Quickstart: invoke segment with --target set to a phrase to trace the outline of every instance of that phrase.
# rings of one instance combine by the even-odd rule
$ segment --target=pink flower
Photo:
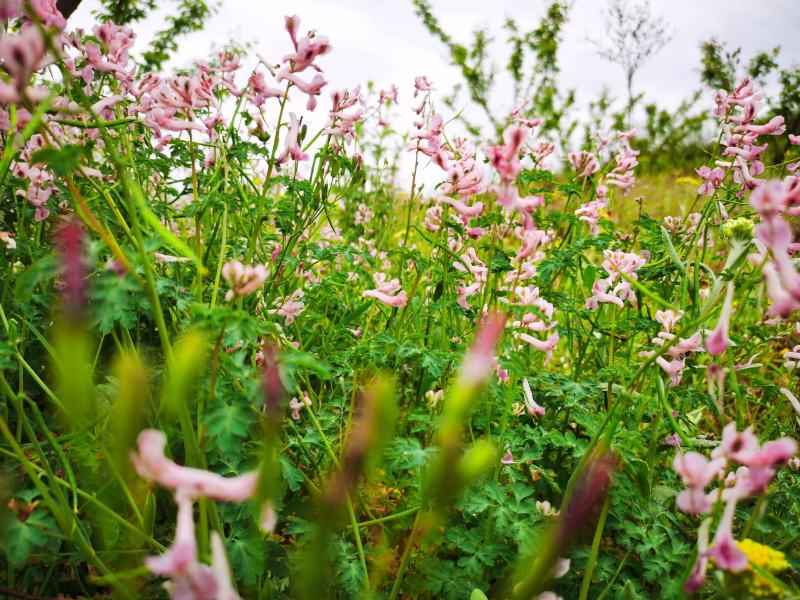
[[[287,68],[280,72],[276,78],[278,82],[285,80],[290,82],[302,92],[308,96],[307,109],[312,111],[316,108],[317,102],[317,98],[321,93],[322,88],[328,83],[321,74],[316,74],[310,81],[306,82],[302,80],[292,72],[289,72]]]
[[[755,454],[759,448],[758,441],[750,426],[743,431],[738,433],[735,423],[730,423],[723,428],[722,439],[720,445],[712,451],[712,457],[723,457],[744,464],[748,464],[749,458]]]
[[[54,27],[60,30],[64,29],[66,25],[66,21],[61,13],[58,9],[56,0],[30,0],[31,7],[35,16],[43,22],[47,27]]]
[[[700,195],[712,195],[715,189],[720,187],[724,178],[725,173],[720,167],[716,167],[712,170],[707,166],[703,166],[695,171],[704,181],[697,190]]]
[[[6,20],[13,19],[21,15],[24,7],[24,0],[0,0],[0,20]]]
[[[494,352],[503,332],[505,324],[505,314],[494,312],[486,315],[481,322],[472,344],[463,361],[459,373],[459,381],[469,385],[480,385],[488,379],[493,370],[495,362]]]
[[[682,479],[683,483],[688,486],[704,488],[714,479],[719,476],[726,463],[725,457],[716,457],[712,459],[708,459],[703,455],[697,452],[692,451],[685,453],[678,453],[675,458],[673,464],[675,470]]]
[[[735,423],[730,423],[724,428],[721,443],[711,454],[716,457],[724,457],[750,467],[773,467],[787,462],[797,451],[797,444],[795,440],[787,437],[768,442],[760,447],[756,437],[752,432],[752,428],[749,427],[742,432],[738,432]]]
[[[304,303],[300,300],[304,295],[303,290],[298,289],[288,297],[281,301],[279,308],[269,312],[285,317],[285,325],[288,326],[292,324],[297,316],[304,310]]]
[[[597,303],[612,303],[617,305],[620,307],[624,307],[624,302],[612,292],[610,293],[607,291],[611,284],[610,279],[597,279],[593,285],[592,296],[586,300],[586,307],[593,310],[598,308],[599,304]]]
[[[514,464],[514,458],[511,452],[512,451],[507,451],[501,459],[501,464],[505,465],[509,465]]]
[[[401,291],[395,295],[391,295],[375,290],[367,290],[362,295],[362,297],[372,297],[388,307],[399,308],[404,308],[407,304],[408,299],[406,291]]]
[[[550,361],[553,352],[560,338],[558,332],[554,332],[548,339],[543,341],[525,333],[518,334],[521,340],[529,344],[538,350],[546,353],[545,365]]]
[[[399,279],[394,279],[390,281],[386,281],[386,275],[381,272],[373,274],[373,280],[376,286],[375,290],[368,290],[362,293],[362,297],[372,297],[387,306],[395,308],[402,308],[406,306],[408,300],[406,292],[401,290]]]
[[[674,461],[674,467],[687,488],[678,495],[676,502],[680,509],[685,512],[702,514],[710,511],[713,503],[712,494],[705,494],[705,488],[711,481],[719,476],[726,463],[725,458],[717,458],[710,460],[698,452],[678,453]]]
[[[737,547],[732,531],[733,521],[736,505],[736,500],[731,500],[726,503],[723,514],[714,537],[713,543],[707,554],[715,563],[721,569],[738,572],[746,568],[748,564],[748,557]]]
[[[154,125],[156,129],[162,128],[167,130],[176,132],[181,131],[195,130],[201,132],[206,132],[206,128],[200,123],[196,121],[192,121],[176,118],[173,111],[165,111],[164,109],[154,108],[149,114],[145,120],[146,123]]]
[[[709,560],[707,555],[709,532],[712,520],[710,517],[704,520],[698,530],[698,546],[696,562],[684,586],[684,592],[691,593],[697,591],[705,580]]]
[[[253,73],[248,81],[247,94],[248,98],[252,101],[254,105],[258,107],[262,106],[265,101],[270,98],[280,98],[284,95],[283,91],[277,88],[272,88],[268,86],[264,77],[263,73]]]
[[[0,59],[4,68],[12,78],[18,92],[21,93],[33,73],[41,66],[45,53],[44,41],[38,28],[30,25],[22,28],[18,35],[4,35],[0,37]]]
[[[138,453],[131,453],[130,457],[139,475],[162,486],[176,491],[188,498],[202,497],[232,501],[241,501],[250,499],[256,491],[257,473],[253,472],[236,477],[228,478],[203,470],[178,465],[163,454],[166,443],[166,437],[163,432],[155,430],[143,430],[137,437]]]
[[[442,210],[441,206],[434,206],[427,209],[425,218],[423,222],[423,227],[430,231],[435,232],[441,228],[441,224]]]
[[[427,76],[424,75],[415,77],[415,82],[414,84],[415,88],[414,97],[416,98],[419,92],[426,92],[432,90],[432,83],[428,81]]]
[[[615,166],[611,171],[606,178],[606,183],[620,188],[623,194],[628,194],[635,184],[635,178],[633,169],[639,164],[637,158],[639,152],[632,149],[630,145],[630,140],[635,136],[636,130],[632,129],[626,132],[619,132],[618,135],[620,140],[618,152],[615,158]]]
[[[786,130],[785,121],[783,116],[779,115],[772,118],[768,123],[760,125],[750,124],[743,126],[737,127],[737,131],[741,128],[757,135],[782,135]]]
[[[453,264],[455,269],[462,272],[467,272],[474,276],[477,282],[484,283],[486,280],[488,269],[483,261],[478,257],[474,248],[470,247],[460,256],[460,261]]]
[[[575,170],[578,178],[584,178],[589,176],[598,171],[600,167],[596,157],[591,153],[587,151],[569,153],[568,158],[571,164]]]
[[[734,289],[733,283],[728,283],[725,300],[717,326],[705,340],[706,349],[710,355],[716,356],[724,352],[728,348],[730,341],[728,336],[729,330],[729,325],[732,309],[732,305]]]
[[[438,202],[451,205],[460,215],[470,218],[473,218],[479,216],[483,213],[484,207],[483,203],[479,202],[471,206],[467,205],[465,202],[445,196],[440,196],[436,198]]]
[[[545,415],[546,409],[536,403],[533,397],[531,389],[527,378],[523,378],[523,390],[525,403],[528,414],[532,417],[541,416]]]
[[[299,400],[295,397],[292,398],[289,404],[289,407],[291,411],[291,418],[295,421],[299,420],[300,416],[299,411],[306,406],[311,406],[311,401],[306,391],[301,393],[302,401]]]
[[[505,130],[503,134],[503,144],[486,148],[486,152],[491,164],[498,172],[503,179],[511,180],[515,180],[521,169],[520,161],[518,156],[521,148],[528,134],[527,128],[516,125],[512,125]]]
[[[232,261],[225,264],[222,269],[222,277],[230,284],[231,288],[227,293],[225,297],[226,301],[231,301],[235,297],[239,297],[247,295],[261,288],[269,276],[269,274],[265,266],[261,265],[251,266],[244,266],[240,261]]]
[[[675,359],[668,361],[662,356],[656,357],[656,362],[670,378],[670,382],[669,387],[676,387],[680,383],[682,376],[682,372],[685,367],[685,363],[683,359],[679,360]]]
[[[140,432],[137,438],[138,452],[130,452],[130,458],[136,471],[142,478],[156,483],[161,486],[175,491],[176,501],[183,497],[190,499],[199,497],[236,502],[250,500],[256,495],[259,474],[255,471],[238,476],[227,478],[205,470],[181,466],[165,456],[166,435],[158,430],[147,429]],[[275,516],[270,503],[266,502],[263,507],[261,527],[274,524]]]
[[[468,298],[476,294],[480,291],[481,286],[481,282],[476,282],[470,285],[462,285],[456,286],[457,298],[457,304],[468,311],[471,307],[467,299]]]
[[[198,562],[191,497],[183,494],[175,494],[175,500],[178,507],[175,537],[167,552],[157,557],[149,557],[145,559],[145,566],[155,574],[171,579],[164,586],[172,598],[186,600],[212,600],[216,597],[217,583],[211,568]]]
[[[747,462],[745,463],[751,467],[770,467],[787,463],[789,459],[797,453],[797,442],[791,438],[785,437],[777,440],[770,441],[762,445],[760,449],[753,455],[749,457]]]
[[[593,295],[586,302],[587,308],[596,309],[599,303],[613,303],[623,308],[625,299],[636,307],[636,296],[629,281],[620,277],[620,273],[624,273],[629,279],[638,280],[637,270],[643,266],[646,262],[644,258],[633,252],[628,253],[621,251],[604,250],[604,260],[602,265],[608,274],[608,279],[598,279],[593,286]],[[607,291],[619,276],[620,280],[611,292]]]
[[[603,212],[608,206],[608,201],[606,197],[600,195],[601,188],[605,188],[605,186],[598,186],[598,197],[595,199],[581,205],[574,213],[580,220],[588,224],[590,234],[594,236],[598,235],[600,231],[598,225],[603,217]]]
[[[314,69],[319,70],[317,66],[313,64],[317,57],[326,54],[333,49],[326,36],[318,36],[312,32],[305,37],[297,40],[297,31],[301,22],[297,15],[285,17],[286,29],[289,34],[296,52],[287,55],[283,57],[282,62],[286,63],[290,63],[291,71],[294,73],[303,71],[310,67]]]
[[[656,310],[655,316],[655,320],[660,323],[666,332],[671,332],[677,323],[683,315],[683,311],[676,311],[669,309],[664,311],[660,310]]]
[[[301,161],[308,160],[308,155],[304,153],[298,143],[298,139],[300,128],[300,121],[293,112],[290,112],[290,122],[287,131],[285,143],[285,151],[277,158],[276,162],[280,164],[284,163],[290,156],[293,161]]]

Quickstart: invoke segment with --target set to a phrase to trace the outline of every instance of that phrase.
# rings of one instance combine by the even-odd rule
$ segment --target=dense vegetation
[[[800,213],[800,72],[766,52],[745,65],[714,40],[703,47],[703,91],[675,115],[642,103],[632,91],[621,108],[607,95],[593,103],[591,123],[574,119],[574,93],[557,89],[557,47],[570,7],[555,1],[532,31],[506,23],[517,108],[497,112],[492,95],[495,67],[485,31],[468,46],[453,40],[425,1],[413,2],[428,29],[446,45],[476,112],[459,116],[424,74],[400,87],[333,89],[322,70],[336,42],[286,16],[286,54],[273,64],[233,48],[176,75],[159,72],[177,39],[208,14],[202,2],[183,2],[187,20],[177,19],[141,58],[134,56],[134,3],[111,3],[92,32],[69,31],[53,0],[0,0],[0,131],[0,594],[23,598],[82,597],[209,599],[262,598],[659,598],[798,597],[800,526],[797,376],[800,359],[800,282],[794,224]],[[771,73],[779,78],[777,95],[766,99],[759,87]],[[308,128],[311,112],[328,114],[322,129]],[[483,114],[492,133],[485,135],[473,115]]]

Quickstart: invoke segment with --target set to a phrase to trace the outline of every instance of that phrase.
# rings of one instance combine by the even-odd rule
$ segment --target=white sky
[[[349,87],[372,80],[380,88],[395,83],[400,90],[400,101],[393,123],[403,131],[412,120],[408,110],[415,75],[427,74],[441,95],[447,94],[460,79],[454,68],[449,66],[444,46],[426,31],[409,0],[294,0],[285,3],[268,0],[222,0],[217,14],[209,20],[204,30],[180,39],[180,53],[171,66],[185,66],[234,40],[239,44],[251,44],[254,51],[275,63],[291,48],[284,26],[283,15],[293,13],[301,16],[301,33],[313,28],[330,39],[334,51],[318,60],[330,84],[324,91],[313,119],[325,120],[329,103],[327,93],[334,88]],[[635,82],[635,92],[644,92],[645,101],[656,101],[658,105],[673,108],[699,88],[699,44],[714,36],[733,47],[740,47],[746,60],[756,52],[781,45],[781,65],[800,61],[800,0],[652,0],[654,13],[665,16],[675,33],[669,44],[640,71]],[[586,38],[603,37],[605,0],[574,0],[559,53],[561,89],[576,89],[579,106],[584,107],[605,88],[613,89],[619,101],[624,99],[624,78],[619,68],[600,59]],[[502,24],[507,15],[515,17],[522,31],[536,27],[544,12],[547,0],[432,0],[433,9],[441,24],[457,42],[468,43],[476,26],[486,26],[502,40]],[[135,49],[143,51],[154,32],[165,25],[166,8],[135,27],[139,37]],[[90,28],[94,21],[90,13],[98,4],[96,0],[85,0],[69,25]],[[494,110],[505,112],[512,106],[511,89],[507,83],[494,100]],[[504,47],[499,42],[496,61],[503,65],[508,57]]]
[[[220,9],[203,31],[181,39],[181,52],[177,65],[208,54],[211,47],[220,47],[230,40],[252,44],[255,51],[276,62],[286,52],[290,42],[283,28],[283,15],[292,12],[302,17],[301,32],[312,28],[330,38],[334,51],[321,60],[332,87],[350,86],[371,80],[380,85],[397,84],[401,92],[410,89],[415,75],[427,74],[442,92],[448,91],[459,77],[448,64],[443,45],[428,35],[408,0],[295,0],[286,3],[267,0],[223,0]],[[648,98],[673,107],[698,85],[699,43],[713,36],[743,49],[743,56],[780,45],[784,62],[800,60],[800,0],[652,0],[653,11],[666,17],[676,33],[668,45],[642,69],[635,86]],[[604,87],[621,90],[625,82],[619,69],[597,57],[586,38],[603,35],[602,0],[575,0],[559,54],[562,86],[576,89],[580,100],[592,99]],[[536,26],[544,11],[546,0],[432,0],[433,9],[443,26],[456,40],[466,42],[475,26],[488,26],[500,38],[503,19],[512,15],[525,30]],[[163,26],[162,13],[137,26],[140,50],[155,30]],[[96,0],[85,0],[69,25],[89,27],[93,22],[90,11],[97,6]],[[501,63],[507,55],[503,52],[497,58]]]

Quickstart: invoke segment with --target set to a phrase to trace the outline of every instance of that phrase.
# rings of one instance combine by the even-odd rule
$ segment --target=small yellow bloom
[[[737,546],[747,557],[750,563],[747,569],[736,575],[737,583],[746,589],[753,597],[762,598],[784,598],[783,590],[753,568],[752,564],[772,574],[782,572],[790,567],[784,553],[749,539],[745,539],[737,542]]]

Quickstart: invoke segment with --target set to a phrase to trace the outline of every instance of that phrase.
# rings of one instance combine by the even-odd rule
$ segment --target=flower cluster
[[[733,535],[733,523],[737,502],[749,496],[762,494],[776,474],[776,467],[786,463],[797,451],[797,442],[790,438],[783,438],[760,445],[750,427],[739,433],[733,423],[724,428],[720,445],[712,451],[710,458],[693,451],[676,455],[673,466],[687,488],[677,496],[677,506],[686,513],[708,514],[716,503],[725,504],[715,534],[710,546],[708,540],[711,519],[706,519],[698,532],[698,556],[693,570],[686,584],[686,591],[696,591],[704,581],[709,560],[721,569],[739,572],[748,566],[748,557],[737,545]],[[705,489],[714,481],[719,481],[723,484],[709,493]],[[735,464],[741,465],[734,471]]]
[[[203,470],[181,466],[165,456],[166,436],[158,430],[144,430],[137,437],[138,452],[129,455],[137,472],[143,478],[173,491],[178,509],[174,542],[167,552],[159,556],[146,559],[145,564],[153,572],[170,580],[165,585],[173,599],[191,600],[239,599],[231,583],[229,568],[221,540],[217,531],[212,534],[213,561],[211,567],[199,562],[198,557],[192,506],[195,499],[206,498],[236,502],[241,502],[254,499],[257,492],[258,473],[254,472],[228,478]],[[262,509],[261,527],[267,532],[274,528],[276,517],[270,503],[266,502]]]
[[[597,309],[600,303],[609,303],[614,304],[622,308],[626,300],[635,308],[637,303],[635,294],[630,280],[638,280],[637,271],[646,263],[645,259],[634,252],[604,250],[604,260],[601,265],[609,277],[597,279],[593,285],[593,295],[585,301],[587,308]]]
[[[774,181],[766,182],[753,191],[750,197],[750,204],[759,214],[761,222],[755,229],[758,252],[750,257],[753,262],[762,265],[762,275],[766,283],[766,289],[771,301],[770,312],[778,317],[786,317],[800,308],[800,276],[793,263],[791,256],[795,233],[783,215],[794,216],[800,214],[800,179],[790,175],[785,181]]]
[[[407,293],[402,289],[398,279],[387,280],[385,273],[378,272],[373,275],[373,279],[376,289],[364,291],[362,297],[369,298],[373,298],[385,305],[394,308],[402,308],[406,306],[408,299]]]
[[[657,346],[667,346],[666,352],[669,358],[659,355],[655,361],[670,379],[670,387],[675,387],[680,383],[683,371],[686,367],[686,359],[689,355],[703,351],[702,336],[699,331],[687,338],[678,338],[673,331],[683,315],[682,311],[677,312],[671,309],[666,310],[657,310],[654,319],[662,325],[662,330],[650,341]],[[642,358],[653,356],[653,351],[643,351],[639,354]]]

